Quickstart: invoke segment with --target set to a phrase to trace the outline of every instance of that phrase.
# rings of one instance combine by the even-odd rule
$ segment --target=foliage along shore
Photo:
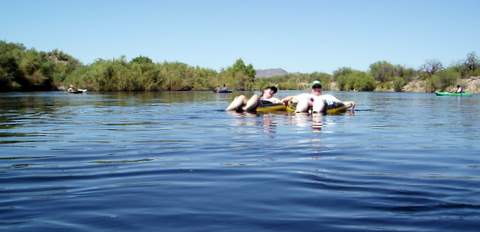
[[[124,57],[109,60],[99,59],[90,64],[83,64],[76,58],[59,50],[45,52],[26,47],[22,44],[0,41],[0,91],[24,91],[57,90],[61,87],[70,85],[95,91],[169,91],[210,90],[223,85],[236,90],[248,90],[259,89],[268,85],[275,85],[282,89],[304,89],[312,80],[321,80],[325,89],[348,91],[383,91],[432,92],[436,90],[452,90],[457,84],[461,84],[470,92],[480,92],[480,61],[474,52],[469,53],[465,59],[446,67],[436,60],[429,60],[418,69],[392,64],[386,61],[379,61],[371,64],[368,71],[357,70],[347,67],[340,67],[331,74],[319,72],[309,73],[290,73],[285,75],[266,78],[255,78],[256,73],[252,64],[245,64],[243,60],[239,59],[231,66],[219,71],[211,69],[193,66],[178,62],[169,62],[155,63],[150,58],[142,56],[134,58],[129,61]]]

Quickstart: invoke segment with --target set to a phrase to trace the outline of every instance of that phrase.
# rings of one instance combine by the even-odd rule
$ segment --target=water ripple
[[[480,123],[477,119],[480,112],[480,98],[476,96],[460,101],[454,98],[439,98],[426,94],[367,93],[333,93],[341,99],[356,100],[360,110],[353,115],[314,116],[279,113],[262,115],[227,113],[222,110],[230,100],[230,95],[221,96],[207,92],[188,93],[106,94],[92,93],[77,97],[60,93],[0,93],[0,231],[152,231],[161,229],[167,231],[461,231],[477,231],[480,224],[480,160],[479,152]]]

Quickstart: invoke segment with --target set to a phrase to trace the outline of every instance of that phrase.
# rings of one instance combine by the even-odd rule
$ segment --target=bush
[[[372,91],[374,90],[376,86],[375,79],[370,75],[364,72],[358,72],[354,77],[354,89],[358,91]]]
[[[227,85],[230,89],[246,90],[259,89],[268,85],[274,85],[282,89],[300,89],[309,88],[309,84],[314,80],[320,80],[325,90],[330,89],[330,84],[333,80],[337,82],[337,87],[341,90],[373,91],[377,85],[381,89],[393,89],[400,92],[404,85],[415,77],[426,81],[426,91],[444,90],[450,86],[455,85],[460,77],[480,76],[480,60],[475,53],[469,53],[465,60],[446,68],[438,60],[428,60],[419,71],[399,65],[393,65],[386,61],[379,61],[370,65],[368,72],[358,71],[348,67],[343,67],[334,71],[332,75],[325,73],[294,73],[276,77],[255,79],[255,70],[252,64],[246,64],[242,59],[238,59],[229,67],[218,72],[214,70],[192,66],[178,62],[171,62],[155,63],[150,58],[143,56],[136,57],[129,61],[122,57],[118,59],[106,60],[99,59],[88,65],[83,65],[73,57],[58,50],[47,52],[38,51],[34,49],[28,49],[21,44],[11,43],[0,41],[0,91],[23,90],[52,90],[58,86],[72,84],[78,87],[101,91],[150,91],[173,90],[208,90],[218,86]]]
[[[80,62],[75,59],[71,56],[57,50],[49,52],[40,52],[33,49],[26,49],[22,44],[8,43],[0,40],[0,91],[19,90],[50,90],[55,89],[56,84],[62,81],[77,68],[80,66]]]
[[[348,67],[343,67],[339,68],[333,72],[333,80],[338,82],[339,81],[338,78],[342,79],[343,77],[348,75],[354,72],[354,70],[352,68]],[[342,81],[341,79],[340,81]]]
[[[372,91],[376,88],[376,83],[374,79],[371,75],[364,72],[360,71],[353,70],[352,72],[337,76],[337,87],[340,89],[338,90],[347,91],[353,90],[358,91]]]
[[[79,87],[86,88],[97,91],[154,91],[171,90],[175,91],[184,90],[206,90],[213,89],[217,81],[218,74],[212,70],[198,67],[194,67],[178,62],[151,63],[148,58],[142,57],[138,57],[128,63],[123,57],[118,59],[108,60],[98,60],[90,65],[79,68],[74,72],[65,80],[65,84],[72,84]]]
[[[370,65],[369,73],[374,77],[374,79],[380,82],[385,82],[390,81],[393,76],[394,76],[396,71],[396,67],[386,61],[379,61]]]
[[[448,70],[444,70],[440,71],[433,75],[428,83],[430,84],[430,90],[439,90],[444,91],[447,87],[454,86],[455,86],[461,74],[456,71],[451,69],[446,69]]]
[[[386,82],[382,82],[384,83],[378,82],[377,82],[376,86],[375,91],[389,91],[393,89],[393,81],[390,81]]]
[[[395,92],[402,92],[403,87],[405,86],[406,82],[403,78],[399,77],[395,77],[393,80],[393,88]]]

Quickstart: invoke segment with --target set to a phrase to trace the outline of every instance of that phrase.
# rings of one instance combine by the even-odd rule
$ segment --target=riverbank
[[[458,80],[457,84],[462,86],[466,92],[476,93],[480,93],[480,76],[475,76],[477,77],[471,77],[466,79],[462,79]],[[427,81],[423,80],[415,80],[408,83],[403,87],[402,91],[405,92],[431,92],[433,91],[428,91],[428,85]],[[451,86],[450,86],[445,89],[447,91],[452,92],[456,90],[456,86],[455,85]]]
[[[279,76],[264,78],[260,69],[258,74],[252,64],[247,64],[241,59],[237,59],[231,66],[217,70],[195,66],[179,62],[155,62],[146,56],[139,56],[129,60],[125,57],[110,59],[96,59],[92,64],[83,64],[74,57],[59,50],[55,50],[47,52],[38,51],[33,48],[28,49],[21,44],[11,43],[0,41],[0,91],[40,91],[57,90],[64,86],[73,86],[91,91],[120,92],[132,92],[210,90],[223,86],[233,90],[256,90],[272,85],[284,90],[289,89],[302,89],[309,88],[309,83],[315,80],[321,80],[325,90],[360,91],[433,92],[437,90],[451,90],[458,84],[463,85],[466,90],[473,93],[480,93],[480,61],[474,52],[469,53],[465,60],[445,68],[438,61],[428,61],[419,69],[404,66],[383,61],[379,61],[371,64],[368,70],[357,70],[347,67],[341,67],[331,73],[318,72],[304,73],[289,73]]]
[[[428,85],[427,81],[423,80],[415,80],[406,84],[402,89],[402,91],[397,91],[393,88],[385,88],[377,87],[373,92],[405,92],[424,93],[435,92],[428,89]],[[475,77],[471,77],[466,79],[460,79],[457,83],[464,88],[466,92],[468,92],[476,94],[480,94],[480,75]],[[325,90],[342,91],[338,87],[337,82],[330,82]],[[444,90],[447,91],[452,92],[456,90],[456,86],[449,86]],[[303,88],[289,89],[292,90],[300,90],[308,87],[309,83],[305,82],[306,83],[298,83],[302,86],[308,86]],[[66,91],[66,87],[62,85],[57,87],[56,91]],[[209,89],[201,89],[193,90],[176,90],[179,91],[212,91]],[[115,92],[144,92],[142,91],[112,91]],[[149,92],[160,92],[158,91],[146,91]],[[106,92],[112,92],[111,90]]]
[[[378,83],[375,89],[371,92],[403,92],[426,93],[430,93],[436,91],[436,89],[432,88],[430,83],[426,80],[420,80],[416,79],[418,80],[413,80],[407,83],[400,89],[402,91],[396,91],[392,82],[388,83]],[[452,92],[456,90],[456,86],[457,84],[462,86],[466,92],[480,94],[480,76],[473,76],[465,79],[459,79],[456,83],[445,88],[445,92],[446,91]],[[328,90],[339,91],[345,91],[340,88],[338,83],[334,81],[327,83],[324,89]],[[308,88],[309,82],[303,82],[298,84],[300,86],[304,86],[301,88],[295,88],[298,89],[303,89]],[[352,91],[358,91],[356,90],[349,90]]]

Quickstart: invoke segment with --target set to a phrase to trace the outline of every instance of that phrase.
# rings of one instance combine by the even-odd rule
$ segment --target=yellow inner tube
[[[326,113],[330,115],[341,114],[346,112],[353,106],[351,105],[342,105],[336,107],[327,109],[327,111]],[[286,111],[289,112],[295,112],[296,108],[296,103],[290,102],[289,101],[287,108],[286,106]]]
[[[281,111],[291,112],[291,113],[295,112],[296,103],[290,102],[289,102],[287,106],[286,106],[282,104],[278,104],[270,106],[261,106],[256,108],[256,112],[259,113],[268,113],[272,112]],[[333,115],[337,114],[341,114],[346,112],[353,106],[349,105],[343,105],[333,108],[327,109],[327,114]]]
[[[286,111],[287,109],[287,107],[283,104],[275,104],[277,105],[267,106],[261,106],[256,108],[256,112],[259,113],[268,113],[278,111]]]
[[[332,115],[341,114],[346,112],[353,106],[351,105],[343,105],[336,107],[327,109],[327,114]],[[287,107],[286,106],[286,111],[289,112],[295,112],[296,107],[296,103],[290,102],[289,103]]]

